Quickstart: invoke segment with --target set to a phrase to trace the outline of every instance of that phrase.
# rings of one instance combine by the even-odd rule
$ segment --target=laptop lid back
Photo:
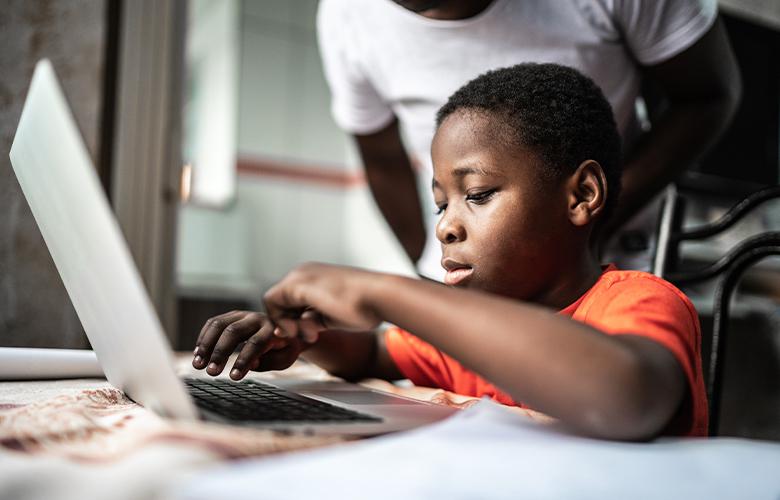
[[[44,59],[37,64],[10,153],[11,164],[80,320],[109,382],[133,399],[160,414],[176,418],[196,418],[196,412],[173,368],[173,358],[161,325],[107,199],[49,61]]]

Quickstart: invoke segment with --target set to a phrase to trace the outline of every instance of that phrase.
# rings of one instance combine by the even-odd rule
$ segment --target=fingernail
[[[208,367],[209,370],[214,370],[218,369],[218,365],[215,363],[213,362],[209,364]]]
[[[199,365],[203,362],[203,358],[199,355],[196,355],[194,359],[194,363]]]
[[[241,377],[241,371],[237,369],[233,369],[230,374],[231,378],[232,378],[236,379]]]

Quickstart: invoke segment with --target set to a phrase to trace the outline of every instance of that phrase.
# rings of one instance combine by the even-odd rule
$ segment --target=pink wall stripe
[[[302,164],[280,160],[257,157],[240,156],[237,160],[237,173],[242,176],[268,177],[287,180],[293,182],[300,182],[344,189],[352,188],[365,185],[366,181],[362,172],[350,172],[312,164]]]

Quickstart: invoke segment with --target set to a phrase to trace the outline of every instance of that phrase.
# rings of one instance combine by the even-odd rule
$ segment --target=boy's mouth
[[[458,262],[450,258],[444,258],[441,263],[442,267],[447,271],[444,278],[444,283],[447,285],[454,286],[463,283],[466,279],[470,277],[473,272],[473,268],[469,265]]]

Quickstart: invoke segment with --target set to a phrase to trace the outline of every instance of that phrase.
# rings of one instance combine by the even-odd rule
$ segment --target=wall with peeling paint
[[[106,2],[102,0],[5,0],[0,11],[0,346],[85,347],[87,342],[67,294],[50,257],[11,168],[8,155],[34,66],[38,59],[46,57],[52,61],[93,159],[98,158],[106,18]]]

